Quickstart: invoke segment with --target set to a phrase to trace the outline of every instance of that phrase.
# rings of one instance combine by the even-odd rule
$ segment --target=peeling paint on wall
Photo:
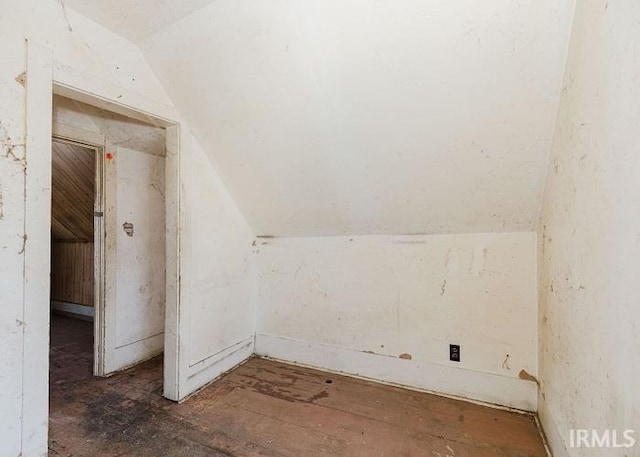
[[[26,86],[26,77],[27,79],[26,72],[24,72],[24,71],[17,76],[16,75],[15,81],[17,82],[24,87]]]
[[[480,276],[484,273],[487,260],[487,253],[488,251],[486,247],[478,246],[474,248],[470,263],[469,270],[473,275]]]
[[[20,163],[25,171],[27,166],[25,154],[25,142],[16,142],[10,137],[1,121],[0,122],[0,147],[2,147],[2,151],[3,157],[15,162]]]
[[[134,236],[134,226],[132,223],[126,222],[122,224],[123,230],[127,235],[127,236],[132,237]]]

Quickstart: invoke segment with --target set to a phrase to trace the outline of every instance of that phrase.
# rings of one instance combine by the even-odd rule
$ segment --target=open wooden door
[[[118,147],[114,154],[107,152],[105,163],[106,191],[105,287],[104,326],[104,376],[162,353],[164,345],[165,313],[165,231],[165,158],[141,151]]]

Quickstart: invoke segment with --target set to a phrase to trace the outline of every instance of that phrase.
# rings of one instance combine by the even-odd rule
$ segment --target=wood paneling
[[[94,251],[94,242],[53,242],[51,259],[52,263],[51,276],[51,299],[54,300],[90,306],[94,306],[94,267],[93,263]]]
[[[95,150],[77,145],[54,140],[52,146],[52,239],[60,240],[93,241],[93,218],[95,195]]]

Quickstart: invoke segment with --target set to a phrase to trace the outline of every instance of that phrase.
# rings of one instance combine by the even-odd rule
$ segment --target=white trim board
[[[551,455],[555,457],[569,457],[569,453],[566,446],[566,443],[556,424],[556,422],[548,405],[543,395],[541,393],[538,400],[538,420],[546,439],[546,442],[551,451]]]
[[[26,116],[25,189],[24,237],[23,310],[22,328],[23,336],[23,357],[21,455],[26,457],[46,455],[47,449],[49,377],[50,250],[51,178],[52,96],[52,52],[44,47],[27,42]]]
[[[244,363],[254,355],[254,337],[252,335],[240,341],[239,341],[196,363],[189,367],[189,373],[183,385],[184,393],[180,401],[184,400],[194,393],[219,379],[223,375],[240,365]]]
[[[391,384],[406,388],[420,390],[443,395],[531,412],[537,411],[537,386],[534,382],[488,373],[468,370],[414,360],[408,360],[325,345],[319,343],[263,334],[256,334],[255,351],[256,355],[305,365],[316,368]]]

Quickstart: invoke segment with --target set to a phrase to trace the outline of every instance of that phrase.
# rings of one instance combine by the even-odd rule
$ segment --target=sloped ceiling
[[[93,241],[93,228],[95,191],[95,150],[77,145],[53,140],[52,145],[52,199],[51,218],[52,238],[56,241]]]
[[[140,47],[168,93],[211,158],[257,235],[292,236],[323,235],[445,233],[533,230],[538,219],[573,12],[573,0],[408,0],[400,1],[382,0],[218,0],[139,42]]]
[[[85,16],[90,18],[117,33],[134,42],[154,33],[197,10],[211,3],[216,0],[60,0],[63,6],[68,7]]]

